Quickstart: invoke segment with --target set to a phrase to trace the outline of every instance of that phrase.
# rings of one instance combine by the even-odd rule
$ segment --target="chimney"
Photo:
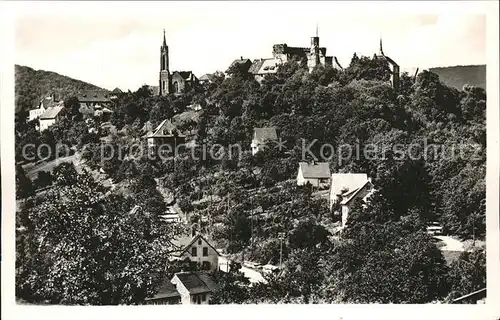
[[[244,57],[240,56],[240,60],[243,60],[243,58]]]

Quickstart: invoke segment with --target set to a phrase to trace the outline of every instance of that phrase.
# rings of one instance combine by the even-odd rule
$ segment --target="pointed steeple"
[[[318,27],[318,23],[316,23],[316,37],[319,37]]]
[[[379,47],[380,45],[379,49],[380,53],[379,51],[380,55],[384,56],[382,55],[384,55],[382,41],[382,36],[380,36],[380,43]]]
[[[163,42],[162,47],[167,47],[166,41],[165,30],[164,28],[163,31]]]

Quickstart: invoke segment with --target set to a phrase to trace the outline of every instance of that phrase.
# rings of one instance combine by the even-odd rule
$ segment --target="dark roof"
[[[216,284],[212,276],[206,273],[202,272],[182,272],[174,274],[189,292],[190,294],[194,294],[210,292],[214,291],[216,287]]]
[[[154,137],[173,137],[175,132],[177,132],[177,136],[180,137],[184,137],[176,128],[172,123],[170,120],[167,119],[162,121],[158,127],[151,133],[146,136],[147,138]]]
[[[187,81],[195,80],[196,78],[196,76],[191,72],[193,71],[174,71],[173,74],[176,73],[180,75],[181,77]]]
[[[180,295],[178,291],[177,290],[175,285],[171,283],[169,279],[166,279],[161,285],[158,289],[157,293],[152,297],[150,298],[145,299],[148,300],[154,300],[168,298],[176,297],[180,297]]]
[[[237,59],[233,61],[230,65],[228,69],[229,69],[239,64],[240,65],[245,65],[245,63],[249,67],[251,66],[252,62],[250,59],[245,59],[241,58],[243,59]]]
[[[116,88],[111,92],[114,93],[122,93],[122,90],[117,87],[118,88]]]
[[[79,102],[110,102],[110,96],[107,91],[97,90],[87,90],[89,91],[84,91],[77,96]]]
[[[56,117],[63,108],[62,106],[58,106],[56,107],[52,107],[46,110],[40,117],[40,119],[52,119]]]
[[[299,168],[301,169],[303,177],[306,178],[330,178],[330,171],[329,164],[325,162],[315,163],[299,162]]]
[[[269,141],[278,140],[276,130],[274,127],[266,127],[264,128],[254,128],[254,139],[259,143],[266,143],[264,142]]]

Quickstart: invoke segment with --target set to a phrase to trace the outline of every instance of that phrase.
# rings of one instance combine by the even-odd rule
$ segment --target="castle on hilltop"
[[[273,45],[272,58],[266,58],[256,59],[252,62],[248,59],[243,59],[243,57],[232,62],[231,66],[238,64],[242,64],[255,79],[259,84],[267,74],[275,74],[279,66],[291,60],[301,61],[303,60],[307,61],[307,66],[310,73],[317,65],[330,66],[336,69],[343,69],[335,56],[326,56],[327,47],[320,47],[318,32],[316,28],[316,36],[311,37],[311,43],[310,47],[293,47],[289,46],[285,43]]]
[[[331,66],[338,69],[343,69],[335,56],[326,56],[327,47],[320,47],[318,34],[318,30],[316,27],[316,36],[311,37],[311,47],[289,47],[286,43],[273,45],[273,58],[279,60],[281,64],[293,59],[306,59],[309,71],[311,71],[318,65]]]
[[[193,87],[198,83],[198,79],[193,73],[192,71],[175,71],[170,74],[169,63],[169,50],[166,42],[165,31],[164,31],[163,42],[160,51],[160,63],[159,82],[158,95],[163,96],[167,95],[171,93],[177,94],[181,94]]]

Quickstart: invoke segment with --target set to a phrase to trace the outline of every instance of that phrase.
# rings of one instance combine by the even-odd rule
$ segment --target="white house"
[[[204,270],[213,271],[218,269],[218,261],[220,254],[202,235],[198,234],[193,237],[188,237],[180,238],[175,241],[172,241],[173,247],[172,253],[173,259],[180,260],[188,259],[201,265]]]
[[[330,180],[331,175],[330,171],[329,164],[325,162],[315,162],[311,163],[305,162],[299,162],[299,167],[297,177],[297,185],[305,185],[308,183],[315,187],[324,188],[328,188]]]
[[[260,151],[263,151],[267,145],[271,142],[279,140],[278,139],[276,129],[273,127],[266,127],[264,128],[254,128],[254,133],[253,138],[251,144],[252,155],[254,155]]]
[[[351,207],[355,199],[361,199],[366,202],[373,192],[374,192],[373,185],[370,178],[364,173],[338,173],[336,174],[332,174],[331,178],[330,197],[330,209],[333,210],[342,216],[342,228],[345,227],[348,215]]]
[[[40,117],[40,126],[39,128],[40,132],[44,131],[58,121],[60,112],[63,108],[62,106],[55,106],[57,107],[52,107],[46,110]]]
[[[164,281],[158,289],[155,295],[144,300],[146,304],[160,305],[175,304],[208,304],[212,294],[216,287],[216,282],[210,274],[203,272],[179,272],[174,275],[172,279]]]
[[[170,282],[176,286],[177,292],[181,295],[181,304],[208,304],[210,300],[211,295],[216,288],[216,284],[213,278],[209,274],[202,272],[180,272],[175,274]]]
[[[185,136],[174,126],[170,120],[166,119],[161,122],[152,132],[148,132],[143,138],[147,140],[148,148],[154,148],[159,147],[165,145],[169,145],[171,149],[165,149],[168,151],[172,152],[176,150],[177,146],[185,144]]]
[[[57,97],[54,93],[53,95],[42,98],[36,108],[29,110],[28,122],[29,121],[30,121],[40,118],[41,115],[50,108],[54,107],[55,106],[61,106],[63,105],[63,101],[57,101]]]

